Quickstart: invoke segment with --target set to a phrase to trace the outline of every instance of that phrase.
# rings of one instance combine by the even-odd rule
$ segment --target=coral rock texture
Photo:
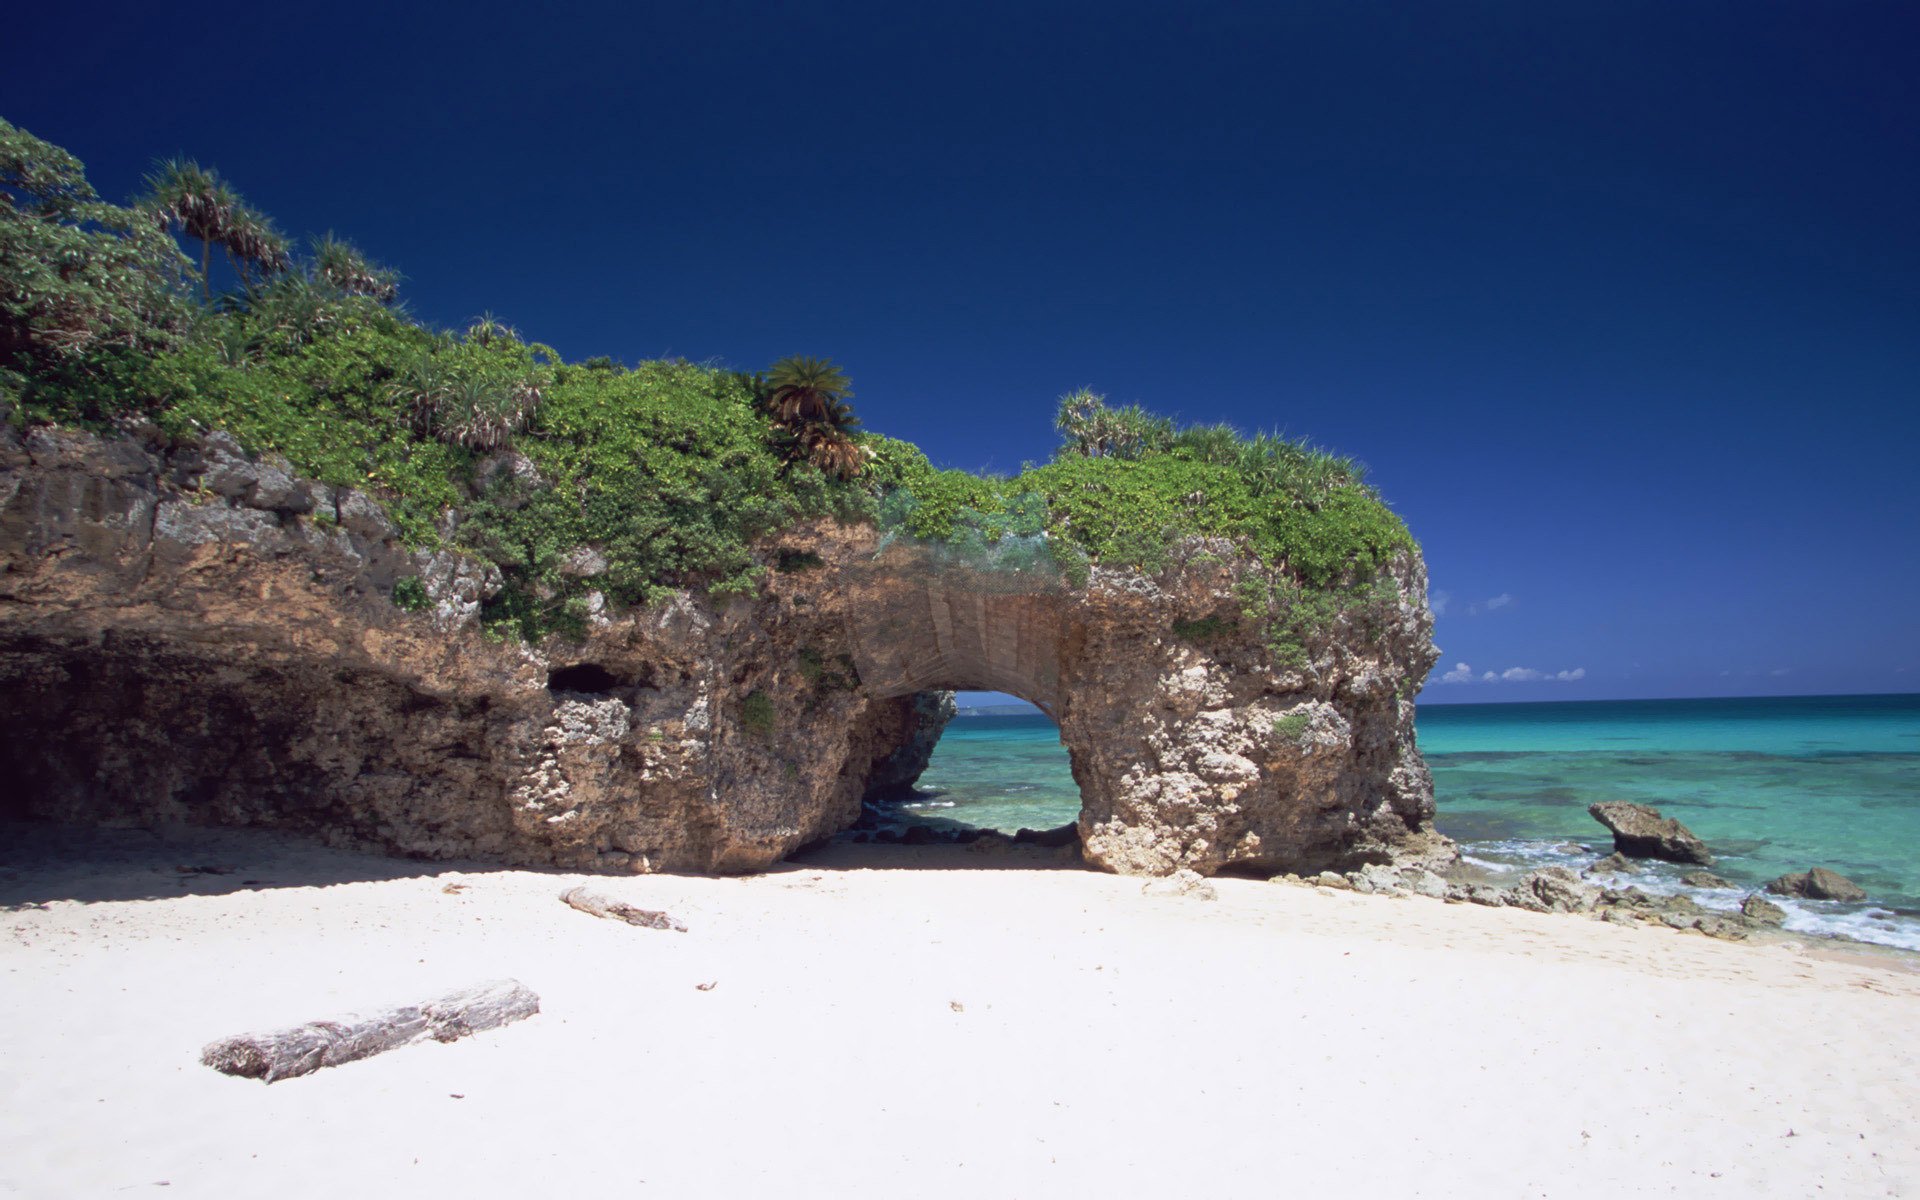
[[[455,553],[405,548],[369,496],[298,479],[283,462],[252,459],[221,434],[187,444],[0,427],[0,705],[10,732],[0,756],[12,814],[112,824],[260,824],[423,857],[468,856],[614,872],[756,870],[854,823],[867,788],[905,786],[922,770],[958,687],[1007,691],[1036,703],[1057,721],[1084,799],[1078,829],[1089,863],[1128,874],[1304,871],[1449,858],[1452,846],[1432,830],[1432,783],[1414,742],[1412,698],[1435,658],[1419,557],[1404,554],[1387,569],[1387,615],[1361,635],[1338,621],[1283,663],[1235,614],[1233,547],[1189,542],[1157,576],[1099,568],[1070,584],[1057,571],[972,568],[932,546],[887,544],[870,526],[817,522],[789,529],[764,550],[819,566],[768,574],[760,596],[716,602],[688,592],[641,611],[597,605],[584,639],[526,646],[485,634],[478,615],[500,583],[494,568]]]

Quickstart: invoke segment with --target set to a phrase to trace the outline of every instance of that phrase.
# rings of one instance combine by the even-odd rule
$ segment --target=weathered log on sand
[[[649,928],[686,932],[687,928],[682,922],[665,912],[641,909],[629,904],[608,898],[582,887],[574,887],[562,892],[559,898],[575,909],[596,917],[620,920],[633,925]]]
[[[479,984],[418,1005],[402,1006],[370,1016],[351,1015],[339,1020],[323,1020],[268,1033],[246,1034],[210,1043],[202,1050],[201,1062],[224,1073],[275,1082],[377,1054],[428,1038],[446,1043],[531,1016],[539,1011],[539,997],[518,981],[509,979]]]

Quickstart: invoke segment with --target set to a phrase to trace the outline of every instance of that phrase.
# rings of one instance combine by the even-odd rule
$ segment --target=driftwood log
[[[596,917],[620,920],[640,927],[687,932],[687,926],[666,912],[642,909],[626,903],[608,898],[583,887],[573,887],[561,893],[560,899],[575,909]]]
[[[263,1079],[269,1083],[367,1057],[428,1038],[446,1043],[531,1016],[539,1011],[539,997],[516,980],[485,982],[418,1005],[401,1006],[366,1017],[351,1015],[340,1020],[324,1020],[267,1033],[247,1034],[215,1041],[202,1049],[201,1062],[226,1074]]]

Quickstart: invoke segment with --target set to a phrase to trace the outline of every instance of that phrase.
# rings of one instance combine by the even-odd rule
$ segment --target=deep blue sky
[[[153,156],[184,152],[216,166],[292,233],[337,230],[404,271],[414,311],[444,325],[490,310],[569,355],[677,356],[753,368],[789,353],[830,355],[849,369],[868,426],[916,441],[943,465],[1008,470],[1051,453],[1053,399],[1080,384],[1182,416],[1297,432],[1360,457],[1427,547],[1446,670],[1584,672],[1578,680],[1430,685],[1429,701],[1920,689],[1920,473],[1912,461],[1920,426],[1920,9],[1907,2],[1130,5],[1085,5],[609,5],[169,9],[148,5],[29,6],[9,16],[0,113],[81,156],[103,193],[125,196]]]

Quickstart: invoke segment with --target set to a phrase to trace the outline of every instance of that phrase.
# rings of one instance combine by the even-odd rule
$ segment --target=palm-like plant
[[[370,297],[382,304],[391,304],[397,297],[400,276],[395,272],[372,262],[354,246],[330,233],[313,240],[313,272],[320,281],[345,294]]]
[[[263,279],[287,271],[292,261],[288,239],[278,231],[268,216],[241,203],[235,208],[222,243],[236,272],[245,287],[252,288],[254,270],[258,270]]]
[[[264,215],[253,209],[214,172],[192,160],[178,158],[157,162],[155,170],[146,177],[146,191],[140,202],[162,229],[173,230],[200,242],[203,295],[211,301],[211,248],[218,243],[224,249],[244,284],[250,282],[250,271],[257,268],[265,277],[285,270],[291,261],[287,241]]]
[[[162,228],[176,230],[200,242],[203,293],[211,300],[210,281],[211,247],[225,237],[234,210],[240,203],[239,198],[212,172],[190,159],[175,158],[159,162],[145,181],[147,190],[141,202]]]
[[[777,421],[790,426],[803,421],[827,420],[832,403],[849,401],[853,395],[846,375],[829,360],[793,355],[774,363],[767,374],[767,406]]]
[[[808,422],[795,435],[795,445],[799,455],[827,474],[842,480],[848,480],[858,475],[870,457],[869,451],[856,440],[855,432],[861,423],[845,401],[833,400],[826,403],[823,417]]]
[[[538,380],[461,359],[461,350],[443,346],[444,355],[424,351],[405,366],[388,386],[390,397],[406,408],[410,422],[419,433],[434,436],[449,444],[484,453],[502,448],[526,425],[543,398]]]
[[[846,374],[828,360],[797,356],[776,361],[765,376],[765,406],[776,427],[776,438],[784,459],[780,473],[787,474],[797,462],[806,461],[835,478],[846,480],[860,474],[870,455],[854,436],[860,422],[848,401],[852,393]]]

